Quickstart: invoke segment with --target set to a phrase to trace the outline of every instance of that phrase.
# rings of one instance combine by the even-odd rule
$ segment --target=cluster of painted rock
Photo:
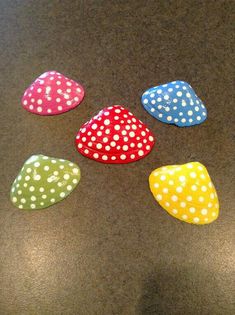
[[[21,209],[40,209],[48,207],[60,201],[68,196],[76,187],[80,180],[80,169],[76,164],[67,160],[54,158],[42,155],[33,155],[25,162],[14,182],[11,189],[11,200],[15,206]]]
[[[126,109],[119,105],[115,105],[103,109],[95,116],[81,127],[76,138],[76,146],[78,151],[85,156],[100,162],[107,163],[127,163],[139,160],[149,154],[153,147],[154,143],[154,139],[153,135],[147,127],[142,122]]]
[[[44,115],[55,115],[63,113],[68,111],[74,108],[80,104],[84,97],[84,90],[82,86],[78,83],[55,71],[48,71],[39,76],[26,90],[22,98],[22,104],[25,109],[30,112],[35,114]]]
[[[219,204],[217,194],[215,188],[205,167],[200,163],[196,162],[192,162],[182,165],[173,165],[161,167],[152,172],[149,178],[150,189],[154,197],[165,210],[171,215],[185,222],[196,224],[207,224],[212,222],[218,217],[219,209]]]
[[[102,163],[128,163],[136,161],[144,157],[150,153],[154,145],[155,141],[153,134],[141,121],[125,108],[119,105],[115,105],[103,109],[80,128],[75,141],[77,150],[86,157]],[[215,188],[205,167],[197,162],[191,162],[183,165],[173,165],[160,167],[152,172],[149,178],[150,189],[155,198],[164,209],[172,216],[187,223],[198,224],[207,224],[213,222],[219,215],[219,203]],[[62,159],[53,158],[42,155],[33,155],[25,163],[13,184],[11,190],[11,200],[15,206],[21,209],[40,209],[48,207],[67,197],[75,188],[80,180],[80,169],[75,163]],[[142,96],[141,100],[144,107],[153,117],[167,124],[174,124],[180,127],[184,127],[196,125],[205,121],[207,117],[207,110],[190,85],[183,81],[176,81],[150,88]],[[73,109],[80,104],[84,97],[84,89],[80,84],[55,71],[48,71],[37,78],[24,93],[22,104],[27,111],[41,115],[57,115]]]
[[[183,81],[174,81],[169,83],[151,88],[146,91],[142,96],[142,103],[145,109],[155,118],[165,123],[174,124],[180,127],[193,126],[201,123],[206,120],[207,116],[207,110],[202,102],[195,93],[191,86],[187,83]]]

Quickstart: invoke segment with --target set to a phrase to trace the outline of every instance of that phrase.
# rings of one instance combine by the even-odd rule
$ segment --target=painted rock
[[[107,163],[127,163],[139,160],[149,154],[153,147],[154,143],[154,139],[153,135],[147,127],[142,122],[126,109],[119,105],[115,105],[110,107],[102,109],[99,113],[81,127],[76,138],[76,146],[78,151],[85,156],[100,162]]]
[[[78,83],[74,81],[55,71],[49,71],[44,73],[35,80],[26,90],[22,98],[22,104],[23,108],[32,113],[42,115],[55,115],[63,113],[68,111],[74,108],[80,104],[84,97],[84,88]]]
[[[217,193],[205,166],[198,162],[192,162],[182,165],[173,165],[161,167],[152,172],[149,178],[150,189],[154,197],[165,210],[171,215],[178,219],[186,222],[196,224],[207,224],[212,222],[217,219],[219,212],[219,205]]]
[[[21,209],[40,209],[48,207],[66,198],[76,187],[80,180],[80,169],[76,164],[67,160],[54,158],[42,155],[33,155],[25,162],[20,172],[16,178],[12,186],[10,196],[12,203],[17,207]]]
[[[206,120],[207,116],[207,111],[205,107],[202,102],[195,93],[191,86],[187,83],[183,81],[174,81],[169,83],[151,88],[146,91],[142,96],[141,100],[144,108],[155,118],[165,123],[170,124],[174,124],[180,127],[185,127],[200,124]]]

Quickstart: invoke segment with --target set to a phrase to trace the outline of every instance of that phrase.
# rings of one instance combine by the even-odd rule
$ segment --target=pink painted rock
[[[68,111],[74,108],[79,105],[82,101],[84,97],[84,88],[78,83],[74,81],[55,71],[48,71],[39,76],[26,90],[22,98],[22,104],[25,109],[30,112],[35,114],[44,115],[55,115],[63,113]]]

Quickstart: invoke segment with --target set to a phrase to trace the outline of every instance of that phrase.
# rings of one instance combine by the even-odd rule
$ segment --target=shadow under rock
[[[209,270],[204,270],[194,265],[195,266],[183,267],[175,266],[170,269],[165,267],[161,268],[153,272],[143,281],[142,288],[142,295],[137,305],[136,312],[137,315],[184,315],[229,315],[235,314],[235,308],[233,302],[233,294],[231,290],[231,286],[226,287],[223,275]]]

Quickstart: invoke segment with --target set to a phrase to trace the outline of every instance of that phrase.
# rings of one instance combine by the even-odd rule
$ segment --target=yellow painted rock
[[[217,219],[219,212],[219,204],[217,194],[214,186],[205,166],[198,162],[193,162],[181,165],[171,165],[158,168],[152,172],[149,178],[150,189],[155,198],[164,209],[171,215],[178,219],[188,223],[199,224],[208,224]]]

